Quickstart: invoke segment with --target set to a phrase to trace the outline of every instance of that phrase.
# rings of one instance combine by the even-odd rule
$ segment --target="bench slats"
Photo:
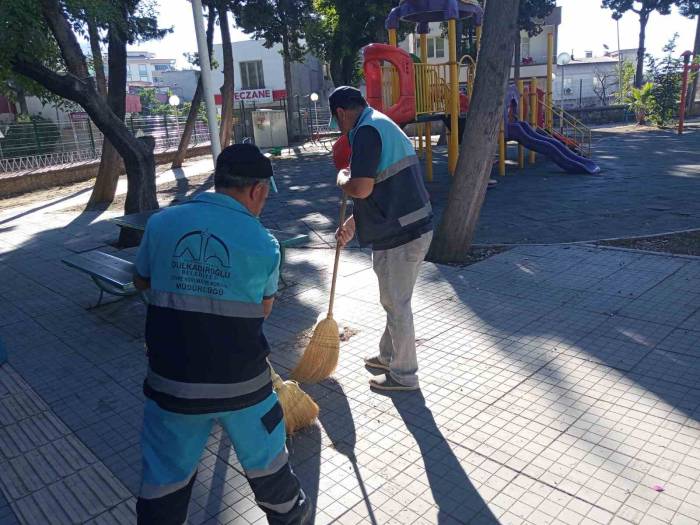
[[[63,259],[64,264],[84,272],[92,276],[103,280],[115,286],[125,289],[130,288],[133,283],[134,264],[130,262],[100,251],[93,251],[84,253],[72,255]]]

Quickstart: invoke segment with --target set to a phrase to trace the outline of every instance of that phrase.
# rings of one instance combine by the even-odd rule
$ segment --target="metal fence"
[[[0,125],[0,173],[27,171],[80,162],[94,161],[100,158],[104,139],[103,134],[84,114],[74,114],[70,120],[55,122],[46,120]],[[154,116],[130,116],[125,119],[126,126],[136,136],[152,136],[155,140],[155,152],[177,149],[187,116],[158,115]],[[336,134],[329,129],[330,113],[327,103],[319,103],[315,106],[308,102],[298,106],[287,126],[291,137],[314,140]],[[234,109],[234,141],[239,142],[246,140],[254,141],[254,133],[252,113],[257,107],[240,105]],[[191,136],[189,147],[209,144],[210,136],[206,121],[199,119]],[[286,109],[284,101],[264,107],[275,109]]]
[[[104,139],[103,135],[91,121],[83,118],[55,123],[50,121],[38,121],[15,123],[0,128],[3,136],[0,140],[0,172],[13,172],[31,170],[70,163],[90,161],[100,158]],[[135,136],[153,136],[156,142],[155,151],[160,152],[177,148],[187,117],[160,116],[128,117],[125,123]],[[208,144],[210,137],[206,122],[198,119],[190,139],[189,147]]]

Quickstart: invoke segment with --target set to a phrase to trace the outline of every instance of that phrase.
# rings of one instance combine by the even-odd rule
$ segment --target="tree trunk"
[[[220,127],[220,135],[221,147],[224,148],[230,144],[233,126],[234,94],[234,65],[226,4],[226,2],[219,2],[218,12],[222,39],[223,64],[224,82],[221,88],[222,100],[222,111]]]
[[[639,15],[640,21],[640,29],[637,56],[637,64],[635,78],[635,87],[639,88],[643,85],[644,81],[643,75],[644,71],[645,43],[645,39],[646,27],[649,19],[650,13],[646,11],[642,11]]]
[[[201,103],[203,92],[202,81],[199,77],[195,92],[192,99],[190,109],[182,133],[177,151],[171,165],[171,169],[175,169],[181,167],[186,157],[189,144],[191,139],[192,133],[195,127],[198,113],[198,109]]]
[[[513,61],[514,77],[514,81],[517,86],[517,82],[520,78],[520,68],[522,59],[521,54],[521,37],[520,30],[518,27],[516,30],[516,36],[514,44],[514,57]]]
[[[108,64],[109,72],[109,89],[105,92],[107,104],[113,113],[123,121],[125,115],[126,79],[126,36],[120,26],[116,23],[110,25],[108,38],[109,42]],[[116,192],[121,169],[120,157],[118,152],[105,136],[103,144],[101,160],[94,187],[86,207],[89,210],[98,208],[113,202]],[[93,50],[93,61],[96,50],[100,56],[99,70],[95,62],[98,90],[102,95],[99,85],[105,81],[99,46],[93,47],[91,35],[91,46]],[[93,25],[93,30],[97,38],[97,30]],[[97,73],[98,69],[102,74]]]
[[[492,160],[496,148],[499,126],[503,119],[503,108],[513,50],[512,36],[504,38],[504,35],[513,35],[516,29],[520,0],[487,1],[482,42],[476,74],[472,101],[465,125],[459,159],[448,197],[447,205],[430,250],[429,259],[438,262],[458,262],[464,260],[471,245],[492,168]]]
[[[137,143],[138,151],[125,157],[125,164],[128,184],[128,188],[125,205],[125,215],[159,208],[155,178],[155,160],[154,155],[155,139],[151,136],[146,136],[138,139],[134,139]],[[124,247],[136,246],[141,242],[142,232],[127,228],[121,228],[118,244]]]
[[[695,101],[697,94],[700,76],[700,72],[696,72],[690,87],[689,90],[687,106],[689,115],[694,115],[698,112],[695,111]],[[694,56],[695,60],[700,59],[700,15],[697,16],[697,23],[694,47]]]
[[[178,148],[171,166],[172,169],[181,167],[186,157],[191,135],[196,123],[199,107],[201,104],[203,93],[202,81],[200,75],[190,108]],[[208,20],[206,32],[207,46],[210,57],[211,57],[213,44],[213,35],[215,23],[215,18],[213,10],[210,10]]]
[[[331,79],[335,87],[343,86],[343,76],[342,59],[332,58],[330,62],[330,69]]]
[[[93,65],[95,70],[95,75],[98,91],[103,97],[107,98],[107,83],[104,71],[104,66],[100,44],[100,40],[98,28],[96,24],[96,20],[92,17],[88,17],[87,25],[88,31],[89,41],[91,49],[93,61]]]
[[[124,160],[129,184],[125,209],[127,213],[139,212],[158,208],[155,181],[155,165],[153,153],[154,138],[136,139],[128,130],[123,120],[123,115],[118,115],[106,104],[97,90],[94,79],[89,75],[87,65],[76,36],[58,0],[41,0],[42,14],[58,45],[67,68],[67,72],[57,73],[35,61],[29,61],[17,56],[11,58],[11,66],[14,72],[25,76],[37,82],[53,93],[80,104],[95,124],[117,149]],[[113,25],[121,30],[116,34],[119,46],[114,43],[116,60],[126,60],[126,41],[123,32],[128,26],[126,8],[122,5],[119,22]],[[132,245],[140,240],[140,234],[124,232],[120,236],[120,241]],[[122,73],[121,89],[125,90],[125,67]],[[115,89],[115,92],[107,95],[116,97],[119,89]],[[110,39],[110,51],[113,46]]]
[[[285,34],[282,39],[283,53],[283,63],[285,86],[287,93],[287,102],[286,106],[288,127],[287,125],[287,132],[288,138],[291,142],[291,125],[294,121],[293,107],[291,103],[291,98],[290,94],[293,93],[291,63],[289,56],[289,43],[287,35]]]
[[[352,85],[354,78],[355,69],[355,65],[356,61],[354,56],[344,56],[342,60],[342,73],[341,71],[343,85]]]
[[[28,115],[29,113],[27,104],[25,91],[23,87],[19,85],[17,85],[15,90],[16,92],[17,101],[19,104],[20,109],[19,112],[20,115]]]

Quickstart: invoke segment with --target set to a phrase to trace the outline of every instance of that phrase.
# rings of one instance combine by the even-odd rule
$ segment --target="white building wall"
[[[269,49],[264,47],[261,41],[252,40],[248,41],[236,42],[232,44],[234,64],[234,90],[241,90],[241,77],[240,62],[262,60],[265,89],[280,90],[285,89],[283,62],[282,55],[278,52],[282,49],[280,45],[276,45]],[[214,57],[217,63],[217,68],[212,71],[212,75],[215,91],[223,84],[223,53],[221,44],[215,44],[213,48]]]

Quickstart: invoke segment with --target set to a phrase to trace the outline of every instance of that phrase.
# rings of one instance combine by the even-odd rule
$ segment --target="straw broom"
[[[327,316],[316,325],[311,339],[300,361],[292,373],[292,378],[303,383],[317,383],[329,377],[335,371],[338,361],[340,340],[337,322],[333,318],[333,307],[341,245],[339,240],[336,245],[332,282]],[[340,227],[344,223],[347,204],[347,196],[343,193],[340,211]]]
[[[273,387],[278,397],[284,416],[286,431],[287,435],[292,435],[297,431],[313,424],[319,413],[319,407],[310,396],[303,391],[295,381],[284,381],[274,370],[270,362],[268,361],[270,368],[273,385]]]

